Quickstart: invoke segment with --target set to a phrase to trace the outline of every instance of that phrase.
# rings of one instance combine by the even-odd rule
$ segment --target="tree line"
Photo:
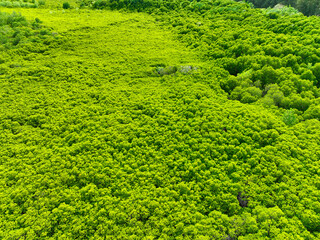
[[[273,7],[277,5],[277,4],[281,4],[294,7],[304,14],[308,16],[313,15],[319,15],[320,13],[320,1],[318,0],[247,0],[247,2],[253,3],[255,7],[264,8]]]

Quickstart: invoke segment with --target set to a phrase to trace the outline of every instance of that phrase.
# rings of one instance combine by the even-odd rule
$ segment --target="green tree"
[[[70,9],[70,7],[71,7],[69,2],[64,2],[62,7],[64,8],[62,9]]]
[[[297,122],[297,118],[294,112],[294,110],[290,109],[292,110],[286,110],[284,113],[282,118],[284,123],[290,126],[292,126],[296,124]]]

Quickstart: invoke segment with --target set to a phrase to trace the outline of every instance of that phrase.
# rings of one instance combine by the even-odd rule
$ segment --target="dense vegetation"
[[[92,8],[101,8],[116,9],[123,8],[143,10],[150,12],[157,13],[159,20],[171,23],[180,38],[190,46],[199,50],[205,60],[212,61],[212,65],[221,67],[220,72],[221,77],[220,86],[229,94],[229,98],[246,103],[259,102],[265,105],[273,105],[287,109],[295,109],[304,119],[319,118],[318,112],[320,77],[320,44],[319,31],[320,23],[318,17],[307,18],[300,14],[292,8],[286,8],[275,10],[269,10],[252,9],[248,4],[231,1],[216,1],[186,2],[182,3],[178,1],[102,1],[92,2]],[[178,10],[169,14],[165,13],[171,9]]]
[[[38,0],[40,1],[34,0],[25,0],[21,1],[13,0],[0,0],[0,7],[15,8],[39,8],[37,7],[45,5],[45,1],[43,0]]]
[[[4,12],[0,12],[0,49],[1,50],[0,57],[1,61],[5,61],[4,56],[7,56],[7,52],[5,52],[5,49],[10,49],[19,47],[20,49],[23,48],[27,49],[31,52],[32,50],[36,51],[40,50],[37,48],[40,44],[40,48],[45,47],[42,45],[49,45],[55,37],[49,30],[41,25],[41,21],[37,18],[32,22],[27,22],[26,18],[14,12],[10,14]]]
[[[273,105],[288,109],[295,108],[297,112],[304,113],[304,118],[319,118],[316,113],[319,102],[320,60],[320,54],[319,50],[320,44],[319,31],[320,23],[318,17],[307,18],[297,13],[293,13],[290,8],[277,11],[265,11],[250,9],[248,5],[222,1],[216,1],[217,6],[209,11],[204,11],[201,15],[197,13],[190,17],[192,13],[188,13],[184,16],[179,13],[173,16],[169,20],[181,39],[190,46],[199,50],[205,60],[211,61],[213,66],[220,66],[222,78],[220,82],[221,87],[229,94],[229,98],[238,100],[244,103],[260,102],[265,105]]]
[[[0,239],[270,239],[320,239],[320,233],[320,154],[319,89],[320,85],[319,18],[306,17],[289,8],[275,10],[252,9],[248,4],[229,1],[119,1],[82,2],[81,6],[110,10],[70,9],[64,2],[48,2],[47,9],[19,9],[21,14],[0,12],[1,53],[0,61]],[[24,32],[17,43],[17,33]],[[148,13],[132,13],[136,10]]]
[[[320,1],[318,0],[247,0],[247,2],[253,3],[256,7],[263,8],[273,7],[277,5],[277,4],[281,4],[294,7],[306,15],[319,15],[320,13]]]

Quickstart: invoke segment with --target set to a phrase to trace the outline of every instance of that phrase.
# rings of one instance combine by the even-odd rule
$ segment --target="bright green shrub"
[[[236,77],[232,75],[228,76],[230,77],[225,78],[220,81],[220,85],[223,90],[230,94],[239,84],[240,86],[240,83],[237,77]]]
[[[265,91],[266,93],[265,98],[267,98],[272,99],[273,103],[273,105],[280,106],[284,98],[284,96],[283,92],[282,92],[277,84],[270,84],[272,85],[268,85],[265,87]]]
[[[312,72],[316,79],[317,86],[320,86],[320,63],[316,63],[312,68]]]
[[[304,119],[316,119],[320,120],[320,106],[318,105],[311,105],[304,113],[303,115]]]

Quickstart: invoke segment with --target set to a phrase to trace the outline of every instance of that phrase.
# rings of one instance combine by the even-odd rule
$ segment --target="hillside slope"
[[[163,17],[152,16],[145,13],[130,13],[118,11],[79,9],[66,10],[44,9],[17,9],[31,24],[36,17],[39,24],[39,40],[32,44],[27,41],[31,36],[27,35],[15,46],[2,49],[0,67],[0,239],[319,239],[320,223],[320,182],[319,158],[320,122],[316,119],[307,119],[291,126],[283,121],[283,110],[258,104],[245,104],[232,99],[219,87],[225,77],[220,68],[204,58],[199,48],[191,49],[185,45],[192,37],[181,38]],[[11,8],[0,11],[12,12]]]

